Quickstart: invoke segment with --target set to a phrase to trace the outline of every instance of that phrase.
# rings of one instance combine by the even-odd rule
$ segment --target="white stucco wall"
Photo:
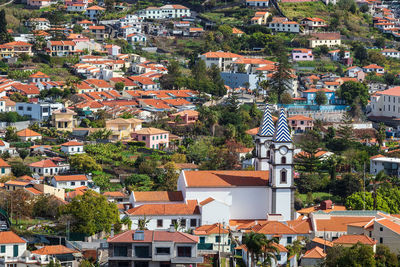
[[[217,200],[215,200],[201,207],[201,218],[202,225],[205,225],[217,223],[228,223],[230,219],[230,208],[228,205]]]

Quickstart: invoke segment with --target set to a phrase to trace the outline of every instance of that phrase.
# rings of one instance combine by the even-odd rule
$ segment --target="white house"
[[[381,155],[377,155],[370,158],[370,174],[375,175],[377,175],[379,172],[384,171],[386,175],[400,177],[400,158],[394,158],[386,157]]]
[[[294,21],[290,21],[285,17],[273,17],[272,21],[268,23],[268,28],[272,30],[272,31],[281,32],[286,32],[299,33],[300,29],[300,25],[296,22]]]
[[[84,175],[56,175],[51,179],[51,183],[54,187],[58,188],[69,189],[73,189],[84,186],[88,186],[88,178]]]
[[[33,30],[42,30],[44,31],[50,29],[50,23],[48,19],[44,18],[32,18],[27,21],[27,26],[31,28]]]
[[[384,116],[394,118],[400,118],[400,85],[383,91],[379,91],[371,95],[371,100],[370,104],[371,110],[370,116]]]
[[[99,6],[95,5],[88,8],[87,8],[85,13],[90,19],[91,20],[97,19],[98,16],[105,11],[105,10],[106,9]]]
[[[166,19],[177,18],[190,17],[191,13],[190,9],[182,5],[180,5],[168,4],[161,7],[149,7],[143,10],[138,11],[138,16],[143,19]]]
[[[0,176],[7,176],[11,175],[11,166],[6,162],[2,159],[0,157]]]
[[[53,160],[49,159],[45,159],[37,162],[31,163],[29,166],[31,171],[34,173],[45,176],[50,176],[65,172],[66,171],[70,169],[70,165],[67,163],[60,161]]]
[[[71,141],[61,144],[61,151],[65,153],[66,154],[70,155],[75,154],[79,154],[84,153],[83,145],[84,144],[76,141]]]
[[[269,5],[269,0],[246,0],[246,6],[255,7],[268,7]]]
[[[225,226],[220,223],[216,223],[211,225],[203,225],[196,228],[193,232],[193,234],[199,237],[199,241],[198,250],[208,250],[224,252],[231,253],[231,239],[229,235],[229,229]]]
[[[363,71],[367,73],[370,72],[376,72],[378,74],[384,74],[384,67],[379,66],[375,64],[371,64],[363,67]]]
[[[387,57],[398,58],[396,59],[400,58],[400,51],[399,51],[395,49],[385,49],[381,51],[382,55],[385,55],[383,56]]]
[[[17,258],[21,257],[24,252],[26,251],[27,247],[27,242],[11,231],[3,231],[5,232],[0,232],[0,258],[3,258],[5,266],[17,266],[16,262]],[[0,264],[1,266],[1,262],[0,260]]]
[[[212,66],[212,65],[216,65],[222,72],[226,71],[230,71],[232,63],[238,59],[243,57],[244,56],[228,52],[218,51],[216,52],[208,52],[204,54],[200,55],[200,59],[204,61],[205,61],[206,67],[208,68]]]
[[[343,59],[347,59],[350,58],[350,51],[344,51],[342,59],[340,55],[340,50],[338,49],[330,51],[329,50],[329,55],[333,61],[339,61]]]
[[[20,141],[30,141],[41,140],[42,138],[41,134],[38,133],[34,131],[29,129],[30,128],[27,128],[23,130],[17,132],[18,137],[22,140]]]

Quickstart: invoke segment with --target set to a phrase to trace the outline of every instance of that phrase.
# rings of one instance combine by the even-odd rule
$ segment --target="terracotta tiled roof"
[[[204,54],[203,55],[207,58],[236,58],[243,57],[243,56],[229,52],[208,52]]]
[[[31,78],[50,78],[49,76],[39,71],[29,76]]]
[[[188,187],[224,187],[247,186],[267,186],[268,182],[269,172],[267,171],[184,171],[184,173]]]
[[[344,244],[356,244],[359,242],[365,245],[372,245],[376,244],[376,241],[372,240],[370,237],[363,235],[343,235],[333,241],[333,244],[339,244],[337,245]]]
[[[384,68],[380,66],[375,64],[372,64],[365,66],[362,68],[369,69],[382,69]]]
[[[3,231],[5,232],[0,232],[0,244],[13,244],[26,243],[26,241],[21,238],[13,232],[11,231]]]
[[[280,253],[284,252],[288,252],[288,251],[283,245],[276,243],[272,243],[272,246],[276,247]]]
[[[86,181],[88,180],[86,176],[87,175],[57,175],[53,178],[57,181]]]
[[[33,187],[28,187],[26,188],[25,189],[25,190],[30,192],[31,194],[36,195],[41,195],[44,193],[40,191]]]
[[[335,216],[328,219],[316,219],[315,222],[315,231],[324,231],[347,232],[347,225],[352,223],[361,222],[368,222],[374,218],[375,217],[360,217],[340,216]]]
[[[199,203],[201,207],[202,206],[207,205],[209,203],[213,202],[215,199],[211,197],[208,198],[204,200]]]
[[[137,192],[133,192],[134,197],[136,202],[179,202],[184,201],[183,196],[181,191],[145,191],[141,192],[135,191]]]
[[[32,251],[32,254],[47,255],[52,255],[71,254],[77,252],[62,245],[53,245],[51,246],[45,246],[37,250]]]
[[[287,225],[296,231],[296,232],[304,234],[308,234],[312,231],[312,227],[311,220],[309,219],[297,220],[287,221]]]
[[[319,244],[324,245],[328,247],[333,247],[333,243],[330,241],[317,237],[316,236],[313,240],[312,238],[312,242],[318,243]]]
[[[21,137],[29,137],[40,136],[42,135],[38,133],[29,129],[30,128],[27,128],[23,130],[17,132],[17,135]]]
[[[313,121],[313,119],[309,117],[301,115],[296,115],[294,116],[288,117],[287,120],[298,120],[309,121]]]
[[[105,9],[99,6],[96,5],[92,6],[86,9],[89,10],[101,10],[99,11],[104,10],[105,10]]]
[[[83,143],[82,143],[75,141],[71,141],[61,144],[61,146],[83,146]]]
[[[7,181],[5,184],[5,185],[9,185],[22,186],[26,186],[30,183],[28,182],[13,180],[9,180],[11,181]]]
[[[397,86],[386,90],[377,92],[376,94],[379,95],[385,95],[396,96],[400,96],[400,86]]]
[[[218,223],[214,223],[216,224],[208,225],[203,225],[199,227],[198,227],[194,230],[194,234],[197,235],[202,235],[221,234],[228,234],[229,232],[229,230],[225,227],[222,225]]]
[[[2,159],[0,157],[0,167],[11,167],[9,164]]]
[[[151,135],[158,134],[169,133],[168,131],[160,129],[155,128],[151,128],[151,127],[149,128],[143,128],[134,132],[134,133],[142,135],[148,134]]]
[[[323,249],[317,246],[318,247],[316,247],[312,249],[307,251],[302,258],[318,259],[322,259],[326,257],[326,253],[323,250]]]
[[[385,219],[381,220],[375,222],[384,226],[394,232],[398,234],[400,234],[400,225],[388,219]]]
[[[138,241],[140,240],[133,240],[134,235],[135,231],[134,230],[130,230],[125,232],[109,238],[107,240],[108,243],[126,243],[143,242],[147,243],[154,242],[163,242],[186,243],[198,243],[199,237],[188,234],[180,232],[156,231],[151,231],[147,230],[143,231],[144,233],[144,240]]]
[[[28,166],[33,167],[45,168],[52,167],[57,167],[57,166],[53,161],[49,159],[47,159],[37,162],[32,163]]]
[[[107,197],[127,197],[127,195],[122,192],[117,191],[115,192],[104,192],[103,195]]]
[[[198,208],[196,200],[187,200],[187,204],[183,203],[171,204],[145,204],[131,209],[125,212],[130,215],[144,216],[145,215],[187,215],[200,214],[199,208]]]
[[[289,227],[289,226],[277,221],[268,221],[268,222],[261,224],[255,225],[252,229],[254,232],[269,235],[274,235],[276,234],[280,235],[285,234],[298,234],[295,230]]]

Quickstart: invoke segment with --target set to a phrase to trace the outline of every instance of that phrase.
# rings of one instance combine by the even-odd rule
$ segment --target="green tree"
[[[21,162],[13,162],[9,165],[11,165],[11,170],[14,176],[16,177],[20,177],[26,175],[31,175],[32,173],[29,167],[25,165]]]
[[[16,220],[18,226],[18,221],[23,218],[28,218],[32,215],[33,209],[33,203],[31,195],[25,190],[21,189],[17,189],[17,190],[12,191],[10,195],[11,199],[10,200],[12,207],[12,212],[13,216]]]
[[[377,266],[394,267],[398,266],[398,259],[396,254],[391,252],[389,248],[390,247],[388,247],[384,245],[380,244],[376,246],[376,253],[375,257],[377,265]]]
[[[148,175],[144,174],[132,174],[132,175],[125,179],[124,184],[133,191],[150,191],[154,185],[153,181],[151,179]]]
[[[170,191],[175,191],[177,187],[177,183],[179,175],[179,172],[174,162],[169,162],[164,165],[162,177],[162,185],[161,183],[160,188],[161,190]]]
[[[28,157],[30,153],[31,152],[27,149],[17,149],[17,151],[19,155],[20,158],[24,161],[26,157]]]
[[[84,192],[83,195],[75,197],[71,202],[60,209],[60,215],[71,215],[74,219],[71,225],[72,227],[72,231],[80,233],[84,233],[88,235],[92,235],[101,231],[110,232],[111,226],[119,221],[119,212],[116,204],[110,202],[103,196],[91,190]]]
[[[277,70],[274,72],[270,81],[270,91],[278,96],[278,103],[281,103],[281,98],[283,93],[287,92],[290,88],[290,84],[292,72],[291,67],[288,61],[288,58],[285,52],[284,53],[278,54],[278,63]]]
[[[381,122],[379,125],[378,130],[376,136],[376,138],[378,142],[379,146],[382,146],[384,141],[386,138],[386,128],[384,124],[384,123]]]
[[[101,171],[93,171],[93,181],[102,191],[107,190],[110,186],[110,181],[111,175]]]
[[[2,9],[0,12],[0,44],[4,44],[5,43],[10,42],[13,40],[12,36],[8,33],[7,28],[7,23],[5,9]]]
[[[257,263],[261,256],[265,259],[262,265],[268,265],[272,264],[271,260],[276,258],[275,254],[277,253],[277,248],[273,246],[273,240],[268,240],[264,234],[250,232],[243,236],[242,242],[247,248],[252,258],[251,263],[252,261],[252,267],[256,266],[256,262]]]
[[[377,265],[376,264],[372,247],[358,243],[350,248],[346,248],[341,246],[336,246],[332,248],[327,250],[327,255],[325,261],[325,266],[329,267],[344,266],[342,267],[365,266],[369,266],[373,267]]]
[[[77,24],[76,23],[73,27],[73,33],[82,33],[84,29],[83,28],[81,25]]]
[[[347,81],[340,86],[339,95],[341,99],[345,100],[348,105],[352,106],[356,98],[359,97],[360,103],[363,109],[366,105],[367,105],[369,96],[368,89],[365,84],[358,82],[351,81]]]
[[[286,92],[282,94],[281,99],[281,104],[292,104],[294,102],[292,96],[291,97],[290,93]]]
[[[126,85],[122,82],[117,82],[115,85],[115,90],[119,91],[123,91],[123,90],[125,86]]]
[[[324,91],[322,90],[318,90],[316,93],[315,99],[315,103],[320,106],[323,105],[325,105],[327,102],[327,97]]]
[[[337,134],[340,138],[345,147],[349,147],[347,146],[351,143],[350,142],[354,141],[354,131],[351,118],[350,119],[349,115],[344,115],[342,122],[339,126],[338,131],[337,129]]]
[[[45,218],[54,219],[57,217],[58,213],[58,208],[62,205],[61,201],[54,196],[50,195],[41,195],[37,197],[36,196],[33,206],[33,216],[37,217],[41,217]]]
[[[174,60],[170,60],[167,66],[168,72],[167,74],[163,75],[160,79],[160,83],[161,87],[165,90],[180,89],[178,88],[177,87],[177,81],[182,75],[179,64],[178,62]]]
[[[361,178],[356,174],[348,173],[342,175],[342,179],[335,180],[332,182],[332,186],[334,195],[340,196],[343,200],[344,199],[349,196],[356,192],[360,191],[363,187],[362,182],[363,182]]]
[[[17,134],[16,128],[14,127],[10,127],[10,126],[6,128],[6,131],[4,139],[8,142],[15,142],[19,140],[19,138]]]
[[[368,58],[368,53],[366,49],[363,44],[364,43],[357,43],[359,44],[355,45],[353,50],[354,52],[354,56],[359,62],[363,64],[367,62]]]
[[[320,150],[321,144],[321,138],[317,132],[313,130],[310,130],[303,135],[300,140],[297,146],[301,149],[301,153],[297,154],[295,161],[297,165],[299,170],[312,173],[317,171],[321,163],[321,156],[317,156],[317,154]]]
[[[87,173],[97,171],[101,171],[102,169],[101,165],[98,164],[92,157],[85,153],[81,154],[70,155],[69,162],[72,168],[78,171],[83,173]]]

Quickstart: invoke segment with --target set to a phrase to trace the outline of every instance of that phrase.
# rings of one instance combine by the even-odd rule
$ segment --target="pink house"
[[[51,5],[51,1],[49,0],[27,0],[27,5],[30,7],[36,8],[40,8],[44,7],[49,6]]]
[[[312,49],[309,49],[300,48],[296,49],[293,49],[292,52],[292,60],[295,61],[313,61],[314,59],[312,52]]]
[[[198,120],[199,114],[199,112],[194,110],[186,110],[176,113],[170,115],[171,121],[170,123],[173,124],[187,125],[193,123],[194,123]],[[179,117],[182,119],[177,119]]]
[[[300,115],[296,115],[288,118],[289,125],[295,132],[299,133],[304,132],[313,128],[314,124],[314,122],[312,118]]]
[[[158,149],[162,150],[163,149],[168,148],[169,144],[169,132],[165,130],[154,128],[143,128],[141,129],[133,132],[132,135],[132,139],[143,142],[145,142],[147,148]]]

